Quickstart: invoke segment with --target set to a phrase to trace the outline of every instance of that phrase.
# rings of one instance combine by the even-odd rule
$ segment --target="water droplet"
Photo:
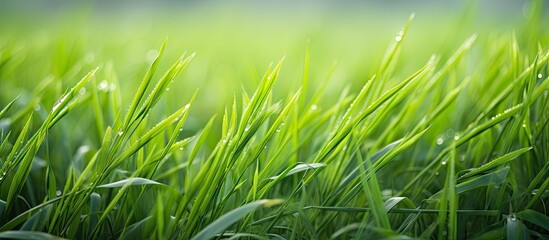
[[[510,218],[511,221],[516,221],[517,219],[515,214],[513,213]]]
[[[184,148],[182,145],[179,149],[179,150],[183,150]]]
[[[189,103],[185,105],[185,109],[189,109],[191,105],[189,104],[191,103]]]
[[[246,132],[248,132],[250,128],[250,127],[251,126],[247,125],[244,130]]]
[[[448,163],[446,161],[442,161],[441,163],[442,165],[446,165]]]
[[[183,129],[184,128],[180,128],[179,131],[181,132]]]
[[[40,111],[41,107],[40,104],[36,104],[34,107],[35,112],[36,111]]]
[[[444,139],[440,137],[438,139],[437,137],[436,144],[438,145],[442,145],[444,143]]]
[[[438,177],[439,173],[440,172],[435,172],[435,176],[436,174]]]
[[[62,103],[66,101],[67,95],[64,96],[59,100],[56,102],[52,109],[54,112],[58,107],[59,109],[59,107]]]
[[[107,91],[108,89],[108,82],[107,80],[103,80],[99,83],[98,88],[98,90],[101,91]]]
[[[281,126],[284,126],[285,124],[285,122],[283,122],[282,121]]]
[[[117,85],[113,83],[114,84],[110,84],[109,89],[109,91],[112,91],[116,90],[117,86]]]
[[[523,128],[526,128],[526,124],[524,122],[522,125]]]
[[[276,132],[280,132],[280,129],[277,129]]]
[[[313,111],[317,110],[318,106],[315,104],[314,103],[311,107],[312,112]]]
[[[78,94],[82,96],[86,93],[86,88],[83,88],[79,90]]]
[[[124,132],[122,131],[120,131],[116,134],[118,134],[118,136],[122,136]]]
[[[59,190],[57,190],[56,193],[57,196],[61,196],[62,192]]]
[[[537,77],[540,79],[544,76],[540,73],[538,73]]]
[[[227,143],[227,140],[223,139],[225,140],[222,140],[223,143]]]
[[[396,41],[398,42],[402,40],[403,33],[404,32],[400,31],[395,38],[395,42]]]
[[[447,235],[447,231],[443,231],[442,234],[442,235],[446,236]]]
[[[456,140],[456,141],[460,139],[460,136],[456,134],[455,136],[454,134],[454,140]]]
[[[169,91],[170,89],[171,88],[166,88],[166,91]]]
[[[157,57],[159,53],[158,50],[154,49],[150,49],[146,54],[145,59],[147,63],[152,64]]]

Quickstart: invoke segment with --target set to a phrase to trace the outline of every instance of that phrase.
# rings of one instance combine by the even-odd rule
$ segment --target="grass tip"
[[[283,199],[266,199],[266,200],[262,205],[262,206],[267,208],[278,205],[282,204],[285,200]]]

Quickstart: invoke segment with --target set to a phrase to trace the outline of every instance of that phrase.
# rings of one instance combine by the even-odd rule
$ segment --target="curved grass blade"
[[[306,171],[314,169],[321,168],[326,166],[326,164],[320,163],[313,163],[309,164],[305,163],[302,163],[298,164],[294,167],[285,173],[279,174],[281,175],[274,176],[268,179],[274,180],[278,179],[279,180],[286,177],[296,174],[300,172]]]
[[[6,231],[4,232],[0,232],[0,238],[3,239],[12,239],[33,240],[61,240],[65,238],[58,237],[47,233],[42,232],[30,231]]]
[[[524,153],[528,152],[533,148],[531,147],[526,147],[506,154],[487,163],[477,168],[476,168],[460,177],[457,181],[462,180],[481,173],[486,172],[489,170],[496,168],[504,164],[513,160]]]
[[[455,189],[455,193],[459,195],[460,194],[467,191],[478,188],[493,185],[498,185],[502,184],[505,180],[509,171],[510,167],[508,166],[493,172],[470,179],[456,185]],[[429,200],[440,200],[443,193],[443,191],[439,191],[439,192],[430,197]]]
[[[244,205],[229,212],[225,214],[207,226],[192,238],[192,240],[206,240],[210,239],[223,232],[227,228],[244,217],[251,212],[255,210],[260,207],[268,207],[280,204],[283,200],[276,200],[263,199],[265,200],[260,200]]]
[[[133,177],[135,178],[129,178],[114,182],[113,183],[105,184],[96,187],[99,188],[117,188],[122,187],[127,185],[128,186],[149,185],[164,185],[160,183],[152,180],[138,177]]]
[[[546,230],[547,231],[549,231],[549,217],[546,215],[534,210],[530,209],[526,209],[522,211],[517,213],[516,216],[521,219],[527,221],[536,225]]]

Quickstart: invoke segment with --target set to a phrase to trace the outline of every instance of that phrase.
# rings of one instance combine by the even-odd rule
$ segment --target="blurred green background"
[[[2,106],[21,94],[20,104],[25,104],[25,96],[34,90],[29,88],[48,78],[61,79],[63,84],[55,88],[58,96],[87,72],[97,66],[102,68],[98,75],[97,84],[106,79],[111,90],[117,89],[121,94],[120,105],[127,106],[147,68],[163,41],[168,38],[167,52],[160,69],[165,69],[183,53],[197,53],[191,64],[176,81],[167,97],[167,103],[185,103],[196,89],[200,89],[196,102],[201,108],[191,115],[199,122],[205,122],[212,114],[221,112],[237,93],[244,89],[251,92],[270,63],[286,57],[275,91],[275,99],[283,98],[295,91],[300,84],[306,46],[310,41],[311,57],[310,81],[313,89],[326,77],[332,65],[337,63],[325,100],[336,99],[347,85],[356,91],[375,72],[386,49],[396,37],[410,15],[415,12],[415,18],[402,49],[395,77],[404,77],[420,67],[434,52],[445,59],[469,36],[479,32],[479,45],[496,45],[511,38],[513,29],[526,29],[530,32],[517,34],[522,49],[535,53],[538,39],[547,39],[548,31],[530,31],[527,24],[541,28],[543,24],[532,24],[529,1],[501,1],[300,1],[237,1],[230,4],[222,1],[4,1],[0,2],[0,44],[4,58],[10,58],[0,76],[0,102]],[[45,108],[50,108],[56,99],[44,99]],[[167,106],[169,113],[181,104]]]

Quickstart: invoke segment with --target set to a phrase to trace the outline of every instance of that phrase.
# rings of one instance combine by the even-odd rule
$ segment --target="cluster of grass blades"
[[[139,85],[129,106],[120,106],[117,75],[110,64],[92,70],[53,102],[48,102],[57,92],[49,86],[61,86],[81,71],[79,65],[45,79],[31,93],[1,104],[0,121],[0,238],[23,239],[332,239],[396,239],[419,238],[456,239],[549,238],[549,219],[544,202],[549,198],[549,51],[540,45],[532,57],[522,51],[515,35],[505,36],[507,40],[496,46],[479,46],[477,34],[463,40],[463,44],[446,58],[434,54],[422,67],[402,78],[397,68],[400,55],[413,15],[379,62],[377,70],[358,92],[345,91],[328,106],[322,102],[333,68],[315,90],[309,83],[309,46],[306,51],[301,88],[282,99],[275,99],[273,92],[284,60],[269,67],[253,93],[243,91],[228,104],[221,118],[212,117],[193,133],[182,131],[195,106],[195,96],[183,96],[176,110],[164,116],[160,110],[163,96],[194,56],[184,54],[155,81],[165,47],[164,43]],[[22,67],[21,62],[10,60],[25,52],[9,45],[0,46],[0,75],[5,76]],[[482,55],[471,56],[474,47],[483,50]],[[76,140],[76,146],[66,144],[67,139]],[[107,80],[97,81],[99,74]],[[89,129],[77,128],[85,124]]]

